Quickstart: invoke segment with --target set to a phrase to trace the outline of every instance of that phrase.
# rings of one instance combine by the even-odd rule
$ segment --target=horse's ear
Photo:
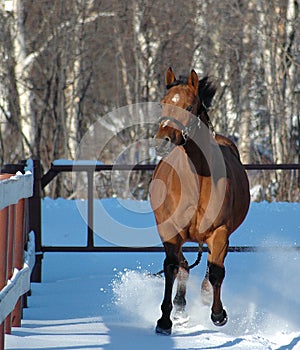
[[[166,86],[167,86],[175,82],[176,80],[176,78],[171,67],[170,66],[166,74]]]
[[[197,74],[194,69],[193,69],[190,74],[189,78],[188,79],[188,85],[192,86],[195,90],[197,94],[198,93],[199,79]]]

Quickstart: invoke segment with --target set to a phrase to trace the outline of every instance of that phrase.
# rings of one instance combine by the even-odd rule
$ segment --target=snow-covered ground
[[[159,336],[154,333],[155,322],[159,316],[164,284],[163,278],[153,277],[148,273],[154,273],[161,269],[164,257],[163,253],[46,253],[43,262],[43,283],[32,285],[32,295],[29,299],[29,308],[25,310],[21,328],[14,328],[11,335],[6,335],[6,349],[100,349],[129,350],[206,349],[300,349],[300,303],[299,299],[300,277],[300,251],[271,250],[257,253],[229,253],[226,259],[226,275],[223,285],[222,298],[229,317],[227,325],[222,328],[215,327],[210,320],[210,310],[200,303],[200,286],[206,267],[206,254],[204,254],[200,266],[192,270],[187,294],[190,322],[184,327],[175,326],[171,336]],[[300,203],[252,203],[247,219],[232,237],[230,245],[257,245],[267,247],[300,245]],[[47,199],[43,203],[43,221],[44,245],[86,244],[86,229],[84,221],[79,214],[75,201]],[[145,213],[148,203],[130,203],[129,208],[124,201],[107,200],[102,206],[112,212],[112,216],[129,230],[135,227],[142,229],[140,218],[150,230],[146,233],[155,238],[156,233],[152,213]],[[97,229],[100,236],[96,240],[97,244],[104,244],[103,237],[109,238],[111,233],[113,242],[123,239],[117,223],[115,234],[112,226],[96,211],[96,221],[100,222]],[[189,253],[185,255],[191,263],[195,258],[195,254]],[[141,205],[142,214],[131,208]]]

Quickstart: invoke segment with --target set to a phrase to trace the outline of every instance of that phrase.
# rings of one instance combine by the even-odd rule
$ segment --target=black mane
[[[198,94],[202,102],[206,109],[207,109],[212,106],[211,105],[212,100],[216,92],[216,88],[212,82],[210,81],[208,76],[206,76],[200,80],[199,79],[199,83]]]
[[[202,103],[207,110],[211,105],[212,100],[216,92],[216,88],[212,82],[210,81],[208,76],[205,76],[205,77],[199,80],[198,95]],[[166,86],[167,90],[175,86],[182,85],[186,85],[188,81],[188,77],[184,76],[180,76],[178,80],[176,80],[172,83]]]

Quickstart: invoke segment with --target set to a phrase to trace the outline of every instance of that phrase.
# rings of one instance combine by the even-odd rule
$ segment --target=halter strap
[[[169,116],[163,116],[158,120],[159,124],[163,122],[168,120],[172,122],[177,125],[180,130],[181,130],[182,136],[185,142],[184,144],[185,144],[193,128],[194,128],[197,124],[200,129],[201,125],[201,120],[199,114],[196,119],[189,125],[186,126],[184,125],[179,121],[173,117]]]

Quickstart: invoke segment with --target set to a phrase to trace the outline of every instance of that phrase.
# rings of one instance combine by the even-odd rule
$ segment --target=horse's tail
[[[189,265],[189,270],[193,268],[199,264],[201,260],[203,251],[203,244],[201,243],[199,243],[198,252],[197,259],[195,261],[192,265]]]
[[[203,244],[201,243],[199,243],[198,252],[197,258],[194,263],[188,266],[188,268],[189,270],[197,266],[200,262],[202,257],[203,249]],[[160,270],[160,271],[154,274],[152,274],[152,276],[159,277],[161,277],[164,272],[164,270]]]

